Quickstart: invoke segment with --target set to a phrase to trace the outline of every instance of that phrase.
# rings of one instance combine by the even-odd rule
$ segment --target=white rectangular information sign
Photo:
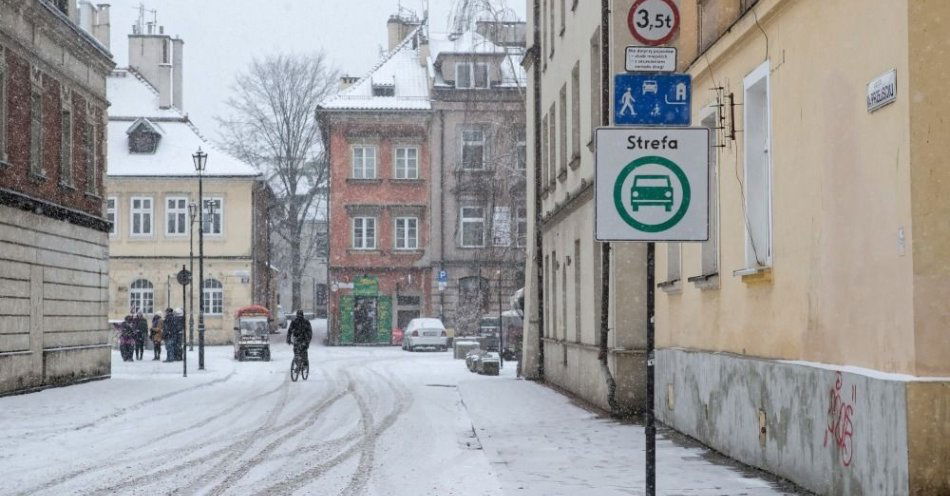
[[[600,128],[596,133],[595,194],[595,238],[600,241],[706,241],[708,237],[708,208],[709,129],[705,128]]]
[[[674,72],[676,68],[677,50],[673,47],[626,46],[625,69],[629,72]]]

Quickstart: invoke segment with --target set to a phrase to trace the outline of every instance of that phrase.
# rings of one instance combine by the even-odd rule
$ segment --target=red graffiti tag
[[[829,439],[833,439],[840,455],[842,463],[846,467],[851,464],[853,455],[852,448],[853,427],[852,418],[854,411],[854,404],[856,400],[856,385],[851,385],[851,401],[847,402],[841,398],[841,392],[843,381],[841,372],[836,372],[836,379],[834,387],[830,391],[830,402],[828,412],[828,425],[824,437],[824,447],[828,446]]]

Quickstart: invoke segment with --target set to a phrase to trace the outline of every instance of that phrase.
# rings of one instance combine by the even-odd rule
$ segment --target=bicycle
[[[308,379],[309,373],[309,363],[303,363],[303,359],[301,355],[295,354],[291,364],[291,378],[293,382],[297,381],[299,377],[302,377],[305,382]]]

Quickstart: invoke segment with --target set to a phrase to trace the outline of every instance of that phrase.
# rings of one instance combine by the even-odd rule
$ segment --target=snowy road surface
[[[148,361],[125,363],[114,353],[113,379],[0,399],[0,494],[149,494],[480,495],[642,495],[643,428],[602,419],[543,386],[514,378],[513,367],[506,367],[502,377],[475,377],[447,353],[409,353],[396,348],[312,348],[310,381],[290,383],[288,370],[292,352],[276,337],[272,363],[234,362],[229,347],[207,348],[207,370],[181,378],[181,365]],[[659,493],[698,495],[784,494],[781,489],[766,480],[708,460],[707,451],[659,440]],[[188,364],[197,363],[197,352],[191,352]]]

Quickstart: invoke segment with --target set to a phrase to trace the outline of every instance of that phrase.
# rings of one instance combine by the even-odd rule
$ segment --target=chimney
[[[339,86],[339,90],[342,91],[346,89],[354,84],[359,81],[359,77],[344,75],[340,79]]]
[[[101,4],[95,5],[87,0],[83,0],[79,3],[78,10],[79,24],[82,29],[91,35],[104,46],[111,51],[111,37],[110,4]]]
[[[138,73],[158,91],[160,104],[162,108],[174,107],[183,112],[183,40],[163,34],[157,34],[156,31],[164,33],[164,28],[149,22],[144,34],[139,29],[129,36],[129,67]]]
[[[388,38],[388,50],[391,51],[403,41],[409,34],[414,29],[419,25],[419,21],[413,17],[398,15],[392,15],[387,22]]]

